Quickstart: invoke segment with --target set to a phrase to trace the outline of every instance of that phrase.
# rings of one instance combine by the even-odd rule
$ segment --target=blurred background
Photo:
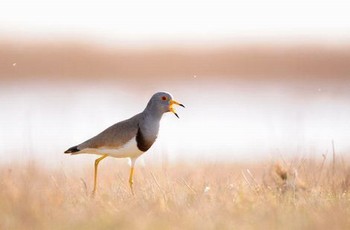
[[[143,110],[152,94],[158,91],[167,91],[172,93],[175,99],[186,105],[186,109],[178,108],[179,120],[173,114],[166,114],[162,121],[158,141],[142,158],[142,163],[153,162],[200,161],[223,162],[252,161],[265,159],[312,156],[319,158],[332,151],[332,139],[338,155],[346,156],[350,148],[350,42],[350,28],[349,3],[341,0],[266,1],[250,0],[225,1],[221,0],[153,1],[111,1],[49,0],[44,1],[4,0],[0,9],[0,148],[1,164],[16,162],[39,161],[49,167],[90,162],[95,156],[66,156],[63,151],[95,135],[114,123],[130,117]]]

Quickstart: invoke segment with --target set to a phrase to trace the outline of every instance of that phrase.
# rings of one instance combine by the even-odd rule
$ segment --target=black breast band
[[[141,131],[140,127],[139,126],[138,131],[136,136],[136,140],[138,149],[144,152],[145,152],[152,146],[153,142],[151,141],[147,141]]]

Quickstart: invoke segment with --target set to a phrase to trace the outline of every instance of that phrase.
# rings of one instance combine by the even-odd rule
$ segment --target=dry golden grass
[[[217,163],[196,165],[190,164],[179,164],[167,166],[149,166],[136,168],[135,181],[136,196],[132,196],[128,187],[128,166],[111,160],[101,164],[99,176],[99,189],[94,199],[90,195],[92,184],[93,164],[70,170],[58,169],[46,169],[35,164],[2,166],[0,170],[0,229],[350,229],[350,196],[348,192],[350,185],[350,169],[347,161],[337,161],[334,170],[332,162],[300,159],[294,161],[278,163],[267,162],[259,164],[229,164]]]

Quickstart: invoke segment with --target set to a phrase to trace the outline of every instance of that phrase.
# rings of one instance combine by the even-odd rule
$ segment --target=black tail
[[[74,153],[80,151],[78,148],[78,146],[74,146],[70,148],[63,153],[67,153],[65,154],[69,153]]]

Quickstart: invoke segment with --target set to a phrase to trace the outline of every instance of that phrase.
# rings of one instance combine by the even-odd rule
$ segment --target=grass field
[[[339,159],[334,162],[324,156],[324,160],[304,159],[276,162],[265,162],[257,164],[230,164],[216,163],[195,165],[191,164],[183,164],[143,166],[136,167],[135,178],[135,197],[131,194],[128,185],[128,165],[111,160],[100,164],[98,192],[94,198],[90,195],[93,179],[93,163],[68,170],[62,169],[46,169],[33,162],[25,165],[2,165],[0,171],[0,229],[350,229],[350,196],[348,191],[350,184],[350,165],[348,161]]]

